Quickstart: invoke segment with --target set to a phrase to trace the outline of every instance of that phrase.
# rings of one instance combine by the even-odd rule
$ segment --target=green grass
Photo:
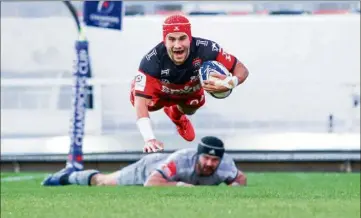
[[[37,217],[52,218],[86,218],[116,218],[154,218],[224,218],[228,217],[239,218],[360,218],[360,174],[283,173],[248,173],[249,186],[245,187],[195,187],[191,188],[171,187],[154,187],[150,188],[138,187],[84,187],[78,186],[56,187],[40,187],[41,179],[11,182],[1,182],[1,218],[16,217],[33,218]],[[30,174],[15,174],[1,173],[1,178],[16,176],[29,176]],[[38,176],[42,174],[31,174]]]

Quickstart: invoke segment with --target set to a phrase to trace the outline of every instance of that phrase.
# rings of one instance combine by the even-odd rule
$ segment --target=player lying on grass
[[[90,170],[78,171],[72,167],[68,167],[48,177],[43,181],[42,185],[47,186],[76,185],[103,186],[113,186],[117,185],[122,186],[133,186],[137,185],[146,186],[184,186],[207,185],[218,185],[223,183],[234,186],[241,185],[246,185],[246,177],[244,173],[238,170],[233,159],[225,153],[224,144],[219,138],[211,136],[202,137],[197,149],[190,148],[179,150],[171,154],[159,153],[155,153],[145,156],[135,163],[110,174],[103,174],[96,170]]]

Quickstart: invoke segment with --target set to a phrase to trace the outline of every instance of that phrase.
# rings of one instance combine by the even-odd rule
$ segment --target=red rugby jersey
[[[231,73],[234,70],[237,60],[234,56],[224,51],[216,42],[206,39],[195,37],[193,37],[190,49],[190,54],[186,61],[181,65],[177,65],[172,62],[167,53],[165,45],[162,42],[157,45],[142,58],[138,71],[139,71],[135,78],[135,95],[151,99],[151,98],[170,99],[186,99],[201,90],[201,85],[198,75],[198,71],[204,61],[214,60],[222,63]]]

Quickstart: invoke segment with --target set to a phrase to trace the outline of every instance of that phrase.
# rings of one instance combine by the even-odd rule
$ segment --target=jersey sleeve
[[[209,40],[204,47],[202,51],[203,54],[202,54],[205,60],[206,61],[210,60],[214,60],[219,62],[225,66],[229,72],[233,72],[237,62],[237,58],[231,54],[227,53],[218,43]]]
[[[233,158],[226,154],[225,154],[217,172],[218,172],[218,176],[220,177],[221,181],[229,185],[230,184],[235,180],[238,174],[238,168],[237,168],[233,159]]]
[[[150,99],[155,95],[160,88],[160,81],[158,77],[160,70],[159,66],[159,62],[156,55],[157,54],[155,49],[149,53],[142,58],[138,71],[137,75],[135,77],[134,82],[134,86],[135,96],[139,96],[144,97]]]
[[[161,173],[163,177],[169,181],[179,181],[180,179],[180,173],[182,165],[183,159],[182,154],[180,153],[173,153],[168,157],[166,161],[157,168],[157,171]]]

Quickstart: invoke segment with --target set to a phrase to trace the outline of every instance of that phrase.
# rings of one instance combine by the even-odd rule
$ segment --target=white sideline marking
[[[46,178],[44,177],[48,175],[46,174],[42,175],[34,176],[19,176],[11,177],[1,178],[1,182],[12,182],[21,181],[32,180],[42,178]]]

